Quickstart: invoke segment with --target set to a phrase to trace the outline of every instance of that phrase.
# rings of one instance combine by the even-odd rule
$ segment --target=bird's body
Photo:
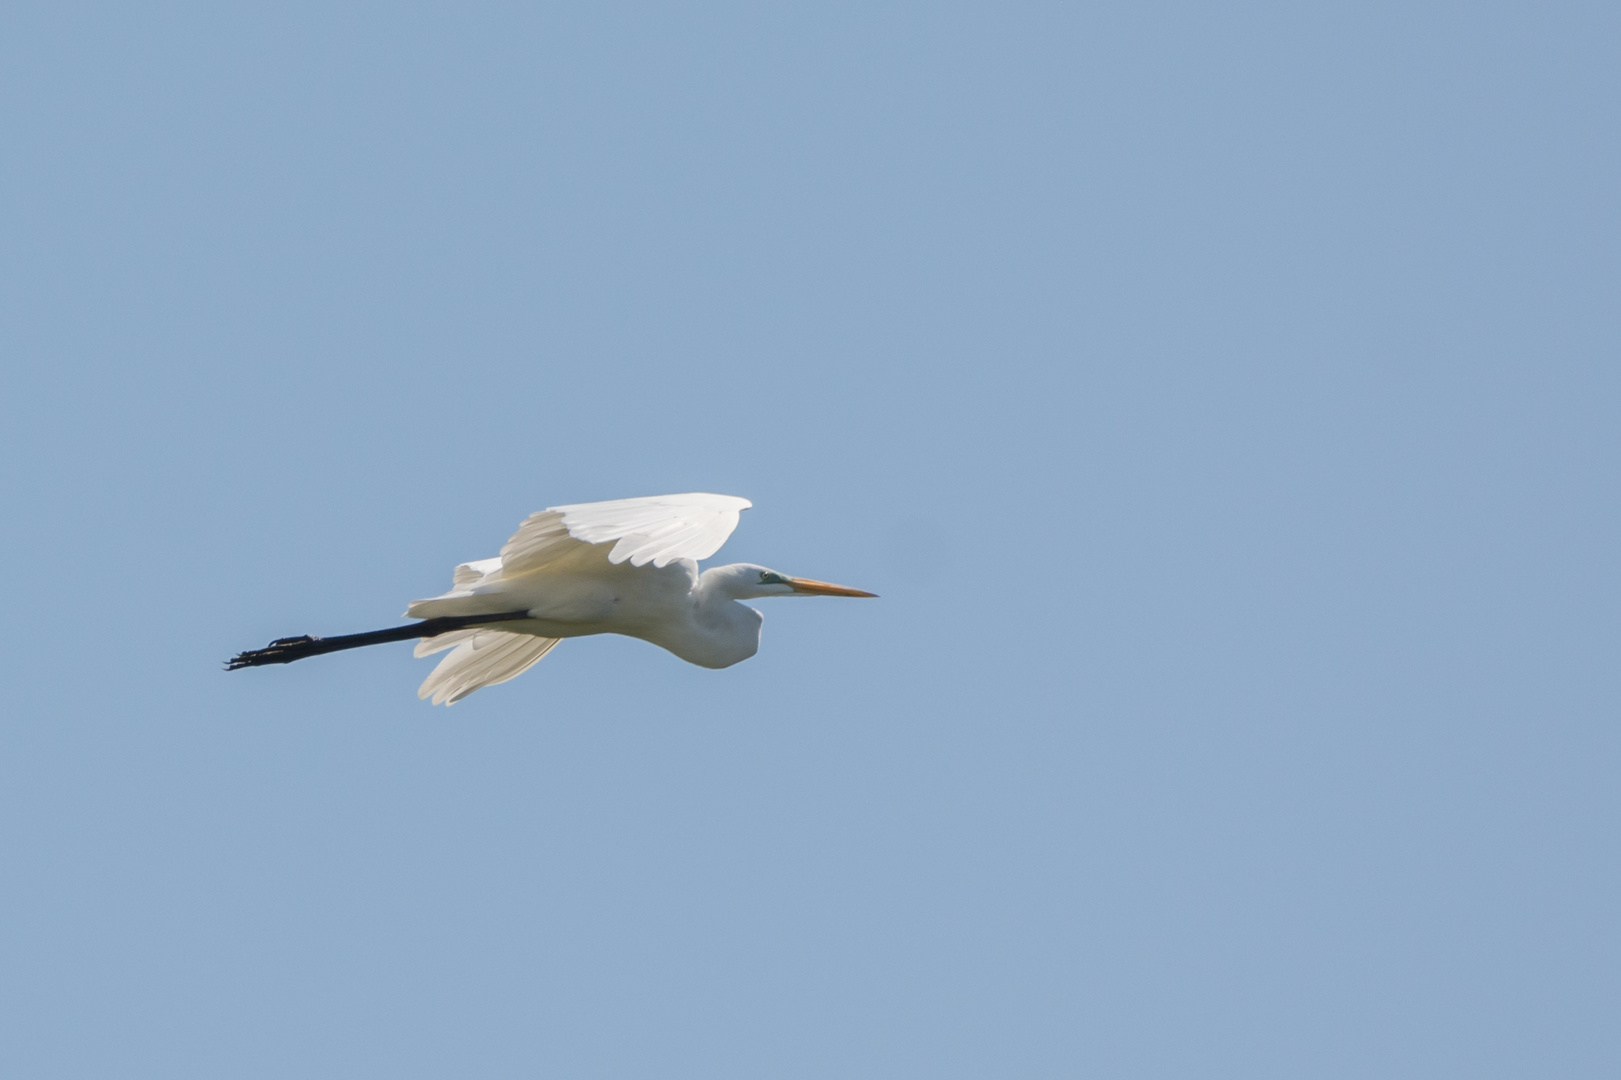
[[[406,615],[423,623],[337,639],[282,639],[263,650],[239,654],[231,668],[285,662],[323,652],[418,636],[417,656],[451,650],[420,688],[419,696],[450,704],[479,688],[510,679],[534,664],[564,638],[614,633],[646,640],[699,667],[725,668],[756,654],[764,617],[740,600],[782,595],[872,596],[860,590],[782,575],[754,564],[735,564],[699,571],[697,560],[714,553],[731,533],[748,501],[737,497],[697,493],[555,507],[529,517],[496,557],[457,566],[450,592],[410,603]]]
[[[508,578],[494,559],[470,567],[488,567],[480,581],[470,588],[411,603],[406,615],[420,619],[525,610],[531,618],[502,624],[501,631],[557,639],[612,633],[643,639],[701,667],[723,668],[751,657],[757,651],[763,617],[754,609],[733,600],[726,587],[732,581],[728,566],[700,573],[696,561],[682,558],[660,567],[608,563],[599,551],[587,549],[546,567]]]

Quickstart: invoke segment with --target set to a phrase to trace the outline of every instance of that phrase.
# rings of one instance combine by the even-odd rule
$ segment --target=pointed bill
[[[805,594],[875,598],[876,594],[848,587],[805,578],[789,577],[788,582],[796,592]]]

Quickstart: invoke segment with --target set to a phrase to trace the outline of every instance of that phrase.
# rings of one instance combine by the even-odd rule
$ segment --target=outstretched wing
[[[444,634],[422,640],[415,649],[415,655],[420,657],[451,649],[419,688],[419,698],[431,698],[433,704],[453,704],[482,687],[507,681],[522,673],[546,655],[561,639],[482,628],[473,628]]]
[[[752,505],[746,498],[705,493],[686,493],[551,507],[528,518],[501,550],[502,573],[509,575],[535,570],[563,555],[581,542],[592,545],[614,543],[607,560],[615,565],[628,561],[637,568],[650,563],[661,568],[678,558],[703,559],[715,554],[737,526],[740,512]]]
[[[500,557],[462,564],[455,569],[451,590],[436,597],[411,602],[405,614],[411,618],[494,613],[512,609],[503,583],[507,579],[572,559],[602,558],[601,545],[613,544],[605,553],[608,563],[663,567],[678,559],[704,559],[719,549],[737,525],[740,512],[752,505],[746,498],[705,493],[688,493],[552,507],[530,516],[502,548]]]

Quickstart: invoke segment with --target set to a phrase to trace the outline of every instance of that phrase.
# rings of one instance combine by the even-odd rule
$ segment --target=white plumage
[[[453,704],[479,688],[507,681],[522,673],[546,655],[561,640],[497,630],[476,629],[453,632],[422,640],[413,651],[418,658],[449,649],[451,654],[442,659],[418,690],[418,698],[431,698],[433,704]]]
[[[649,641],[696,665],[720,669],[755,655],[763,616],[740,600],[789,595],[873,596],[856,589],[785,575],[750,563],[699,570],[696,562],[717,552],[751,503],[737,496],[689,493],[550,507],[527,518],[495,557],[457,565],[449,592],[409,604],[406,616],[433,622],[338,638],[288,638],[232,659],[231,668],[286,662],[321,653],[419,636],[418,657],[449,650],[419,689],[419,697],[449,705],[480,688],[513,679],[545,656],[563,638],[615,632]]]

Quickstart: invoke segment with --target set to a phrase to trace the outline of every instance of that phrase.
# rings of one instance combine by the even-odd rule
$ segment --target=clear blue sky
[[[0,1075],[23,1077],[1460,1077],[1621,1076],[1621,511],[1621,140],[1615,4],[487,5],[11,4],[0,18],[0,472],[7,625],[0,749]],[[693,489],[755,500],[721,557],[874,589],[881,601],[767,603],[763,652],[737,669],[705,672],[629,639],[568,641],[528,674],[444,711],[414,697],[428,666],[402,644],[226,676],[221,660],[277,636],[383,627],[545,505]]]

